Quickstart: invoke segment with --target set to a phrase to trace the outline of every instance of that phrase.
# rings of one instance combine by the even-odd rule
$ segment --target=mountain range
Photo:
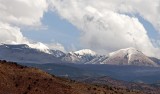
[[[144,54],[140,51],[132,47],[124,49],[121,49],[117,51],[113,52],[108,55],[100,55],[93,51],[89,49],[83,49],[78,51],[65,53],[59,50],[43,49],[38,49],[32,48],[25,44],[15,44],[17,45],[9,44],[0,44],[0,75],[1,75],[0,80],[0,93],[5,94],[11,93],[16,94],[29,94],[27,93],[36,94],[52,94],[52,92],[58,92],[55,94],[94,94],[92,93],[101,94],[116,94],[114,93],[121,94],[159,94],[159,86],[158,82],[160,77],[159,65],[160,60],[154,57],[149,57]],[[157,83],[153,86],[144,83]],[[19,65],[13,62],[20,63],[27,66]],[[62,78],[58,77],[65,77],[72,79],[72,80]],[[1,60],[14,61],[12,62],[1,61]],[[46,71],[44,72],[35,68],[43,69],[42,70]],[[26,66],[36,67],[34,68],[30,68],[26,67]],[[57,76],[60,76],[55,78],[54,74]],[[129,82],[137,82],[135,83],[127,83]]]
[[[140,51],[136,49],[131,47],[132,48],[121,49],[117,51],[110,53],[108,54],[110,55],[100,55],[93,51],[89,49],[83,49],[78,51],[65,53],[59,50],[53,50],[49,49],[41,50],[29,47],[28,45],[24,44],[15,44],[17,45],[9,44],[1,44],[0,47],[0,59],[3,60],[13,61],[21,63],[42,63],[40,64],[49,63],[64,63],[83,64],[102,64],[121,65],[128,65],[143,66],[147,66],[158,67],[159,65],[160,60],[156,58],[147,56]]]

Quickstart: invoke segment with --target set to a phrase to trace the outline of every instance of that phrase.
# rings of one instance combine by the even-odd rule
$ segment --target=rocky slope
[[[74,78],[76,80],[82,82],[95,84],[102,85],[108,85],[112,87],[127,88],[125,89],[132,90],[139,90],[145,92],[145,94],[159,94],[160,92],[160,87],[155,84],[151,84],[139,83],[127,82],[119,80],[116,80],[112,78],[105,76],[101,77],[93,77],[95,78],[90,77],[86,77]]]
[[[96,54],[94,51],[87,49],[82,49],[84,50],[80,50],[75,52],[71,52],[67,53],[63,58],[62,56],[62,61],[70,63],[85,64],[95,58],[99,56],[97,55]]]
[[[135,91],[129,90],[122,88],[118,88],[114,87],[114,88],[107,86],[101,86],[91,85],[73,81],[74,80],[63,79],[65,78],[59,78],[42,71],[38,69],[25,67],[12,62],[0,61],[0,94],[143,94],[143,93],[139,91]]]

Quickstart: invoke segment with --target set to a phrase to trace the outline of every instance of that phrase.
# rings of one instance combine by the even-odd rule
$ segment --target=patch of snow
[[[28,44],[29,47],[40,50],[41,51],[46,53],[51,54],[49,48],[44,44],[40,42],[33,44]]]
[[[75,54],[80,55],[90,55],[95,56],[96,54],[97,53],[89,49],[83,49],[75,52],[74,51]]]

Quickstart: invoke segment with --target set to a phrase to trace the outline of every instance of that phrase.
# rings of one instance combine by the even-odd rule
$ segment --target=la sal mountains
[[[30,62],[39,63],[66,63],[85,64],[108,64],[123,65],[127,65],[150,66],[158,66],[158,58],[156,62],[143,54],[143,53],[139,51],[134,48],[121,49],[117,51],[110,53],[108,57],[108,55],[99,55],[89,49],[85,49],[73,52],[65,53],[59,50],[53,50],[47,49],[43,50],[37,49],[32,48],[25,44],[12,45],[10,44],[1,44],[0,47],[0,59],[3,59],[12,61],[30,63]],[[13,57],[14,55],[14,59]]]
[[[156,58],[147,56],[140,51],[136,49],[131,47],[132,48],[121,49],[117,51],[113,52],[108,55],[101,55],[97,54],[93,51],[89,49],[83,49],[78,51],[65,53],[59,50],[43,49],[38,49],[32,48],[25,44],[0,44],[0,59],[3,60],[13,61],[21,63],[38,63],[42,64],[47,63],[64,63],[83,64],[101,64],[120,65],[130,65],[141,66],[145,66],[158,67],[159,65],[160,60]]]
[[[159,59],[153,57],[149,57],[145,55],[140,51],[136,49],[131,47],[132,48],[121,49],[117,51],[113,52],[108,55],[98,55],[93,51],[89,49],[85,49],[73,52],[65,53],[61,51],[57,50],[45,49],[38,49],[32,48],[25,44],[20,44],[16,45],[10,44],[0,44],[0,60],[13,61],[11,62],[0,61],[0,93],[5,94],[65,94],[116,94],[114,93],[121,94],[159,94],[159,84],[160,78]],[[19,65],[13,62],[17,62],[23,65],[23,64],[28,66],[35,67],[37,68],[33,68],[32,68]],[[73,80],[66,79],[61,77],[67,77]],[[145,83],[156,83],[151,85]],[[129,82],[136,82],[134,83],[127,83]],[[57,76],[62,76],[60,77],[55,77]],[[45,72],[41,71],[44,70]],[[39,68],[41,69],[35,69]]]

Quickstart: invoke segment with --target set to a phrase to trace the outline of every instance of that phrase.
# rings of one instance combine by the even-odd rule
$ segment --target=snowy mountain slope
[[[57,50],[53,50],[47,49],[48,52],[43,51],[38,49],[32,48],[29,46],[25,44],[19,44],[15,45],[7,44],[1,44],[0,47],[0,58],[1,60],[5,59],[6,60],[19,62],[23,63],[65,63],[84,64],[103,64],[122,65],[127,65],[146,66],[152,66],[156,67],[160,64],[158,63],[160,60],[155,58],[150,58],[146,56],[141,52],[138,50],[134,48],[131,48],[121,49],[117,51],[110,53],[109,56],[105,55],[99,55],[94,52],[94,51],[87,49],[85,49],[74,52],[65,53],[61,51]]]
[[[80,50],[75,52],[70,52],[63,57],[62,60],[66,62],[73,63],[85,64],[85,63],[90,61],[96,57],[96,53],[94,51],[87,49],[82,49],[84,50]]]
[[[49,51],[52,56],[53,54],[53,56],[58,58],[61,57],[65,56],[66,54],[63,52],[59,50],[51,50]]]
[[[127,49],[123,49],[110,53],[108,59],[107,59],[104,61],[102,62],[105,64],[109,64],[124,65],[131,65],[146,66],[158,66],[158,64],[153,61],[146,56],[140,51],[134,48],[125,48]]]
[[[33,44],[29,44],[27,45],[31,48],[36,49],[43,52],[50,54],[51,54],[50,51],[50,50],[47,46],[40,42]]]
[[[108,57],[105,55],[99,55],[101,56],[97,56],[91,60],[85,63],[86,64],[105,64],[103,63]]]
[[[72,52],[70,52],[66,54],[62,59],[62,61],[70,63],[80,63],[81,59],[80,61],[81,58],[76,54]]]
[[[145,66],[152,66],[156,67],[159,65],[153,61],[148,57],[146,56],[140,51],[136,49],[131,47],[132,48],[121,49],[117,51],[110,53],[109,56],[105,55],[98,55],[93,51],[87,49],[86,51],[86,49],[74,52],[71,52],[65,55],[62,59],[64,62],[80,64],[104,64],[121,65],[128,65]]]
[[[13,61],[17,62],[34,63],[57,63],[62,62],[54,56],[52,55],[39,50],[40,49],[34,49],[25,44],[9,45],[11,44],[1,44],[0,47],[0,59],[3,60]]]
[[[151,60],[160,65],[160,59],[153,57],[149,57]]]
[[[97,53],[89,49],[83,49],[75,52],[74,51],[75,54],[83,56],[81,55],[88,55],[95,56],[96,54]]]

